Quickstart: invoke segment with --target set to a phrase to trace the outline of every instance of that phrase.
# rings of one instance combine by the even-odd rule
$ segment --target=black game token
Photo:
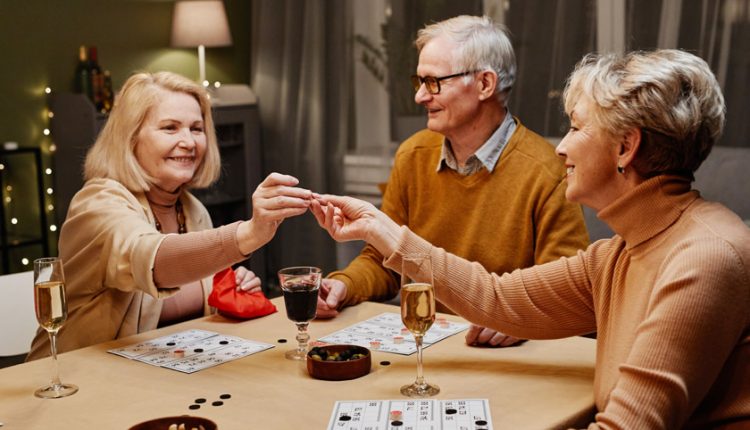
[[[206,399],[204,398],[197,398],[196,400],[195,398],[195,403],[200,404],[206,403]]]
[[[220,397],[220,399],[230,399],[231,397],[231,395],[229,394],[222,394],[218,397]]]
[[[212,402],[212,406],[222,406],[223,404],[223,402],[219,400],[220,401],[216,401]]]
[[[348,421],[352,419],[350,416],[346,415],[341,415],[343,416],[340,416],[339,420],[342,421]]]
[[[194,410],[199,409],[201,406],[198,404],[193,404],[189,406],[189,409]]]
[[[198,353],[202,353],[204,350],[201,348],[197,348],[193,350],[195,351],[194,352]]]
[[[219,342],[220,344],[225,345],[229,343],[227,340],[223,340]]]
[[[283,339],[278,339],[277,342],[280,343],[286,343],[287,341],[288,340],[281,338]]]
[[[475,421],[475,424],[481,426],[483,426],[487,425],[487,421],[483,420],[479,420]]]
[[[452,408],[447,408],[449,409],[446,409],[445,413],[448,415],[456,414],[457,412],[457,410]]]
[[[403,422],[401,421],[395,420],[391,422],[391,425],[395,427],[402,426],[403,424]]]
[[[380,362],[380,365],[385,366],[387,366],[391,364],[391,363],[392,362],[388,361],[385,360]]]
[[[170,346],[174,346],[177,344],[174,342],[169,342],[165,345]]]

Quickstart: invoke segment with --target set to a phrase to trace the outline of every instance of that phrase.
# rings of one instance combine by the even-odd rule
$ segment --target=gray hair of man
[[[462,15],[429,25],[418,31],[415,43],[417,50],[421,51],[426,44],[435,38],[444,37],[457,45],[452,73],[475,70],[492,70],[498,75],[498,82],[495,92],[501,102],[505,105],[516,76],[516,61],[514,51],[505,27],[496,23],[486,16],[476,16]],[[464,84],[471,83],[471,77],[464,77]]]
[[[722,133],[725,120],[725,105],[720,86],[707,63],[695,55],[680,50],[665,49],[646,52],[639,51],[626,54],[588,55],[583,58],[569,77],[563,95],[565,111],[570,115],[577,102],[583,97],[591,99],[594,122],[611,136],[618,136],[633,128],[641,129],[641,142],[632,166],[638,174],[646,178],[665,173],[675,173],[691,177],[708,155]]]

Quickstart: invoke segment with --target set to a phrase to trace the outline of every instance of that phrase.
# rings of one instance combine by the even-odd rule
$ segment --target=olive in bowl
[[[360,346],[352,345],[327,345],[312,348],[307,355],[307,365],[308,373],[314,378],[318,379],[335,381],[352,379],[360,377],[369,373],[371,366],[371,355],[368,349]]]

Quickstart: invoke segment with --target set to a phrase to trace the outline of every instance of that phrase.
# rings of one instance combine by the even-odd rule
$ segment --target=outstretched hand
[[[256,189],[252,196],[253,215],[250,220],[242,224],[238,232],[238,237],[240,244],[240,249],[244,254],[248,254],[264,245],[272,239],[282,221],[286,218],[303,214],[307,211],[315,195],[309,190],[296,187],[299,182],[295,177],[272,172]]]
[[[371,203],[349,197],[345,197],[330,195],[324,195],[319,199],[313,199],[310,208],[319,225],[326,230],[333,239],[340,242],[355,240],[367,240],[370,231],[375,227],[377,210]]]

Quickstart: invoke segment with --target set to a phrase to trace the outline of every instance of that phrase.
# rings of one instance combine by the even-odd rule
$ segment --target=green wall
[[[141,0],[0,0],[0,141],[17,141],[22,146],[39,146],[43,124],[47,122],[44,117],[45,99],[42,91],[47,84],[55,91],[71,91],[79,45],[95,45],[98,49],[100,66],[112,72],[114,87],[118,88],[132,72],[143,70],[149,71],[168,70],[198,79],[197,49],[169,48],[173,1]],[[233,41],[230,47],[206,49],[208,79],[231,83],[249,83],[250,2],[246,0],[225,0]]]
[[[0,142],[15,141],[22,147],[40,147],[44,154],[44,168],[51,165],[49,149],[55,136],[44,136],[43,131],[48,125],[44,87],[49,86],[53,91],[72,92],[79,45],[97,46],[100,67],[111,71],[114,89],[118,89],[132,72],[168,70],[198,80],[197,49],[169,47],[174,0],[0,0]],[[228,83],[249,83],[251,2],[247,0],[224,0],[233,41],[232,47],[206,48],[206,79]],[[19,157],[26,160],[5,166],[5,179],[13,182],[13,209],[22,222],[27,224],[39,216],[35,201],[36,197],[33,181],[34,170],[29,157]],[[50,232],[51,254],[56,255],[57,232]],[[29,270],[29,266],[16,267],[10,271]],[[45,177],[45,187],[53,183],[51,177]],[[11,226],[6,222],[5,227],[20,229],[21,225]],[[29,258],[34,258],[34,252],[28,251]]]

